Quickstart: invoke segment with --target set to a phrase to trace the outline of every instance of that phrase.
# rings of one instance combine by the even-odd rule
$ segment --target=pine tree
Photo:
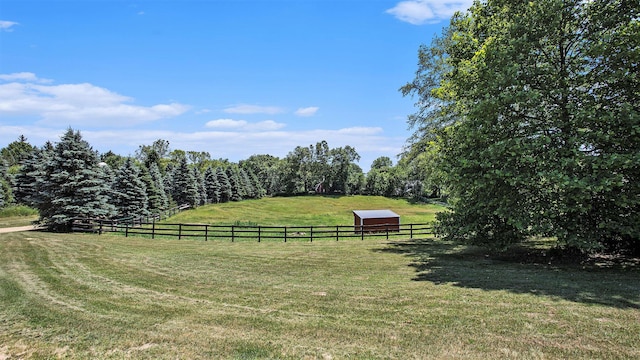
[[[240,201],[243,199],[244,191],[243,185],[237,171],[235,171],[234,167],[228,167],[226,170],[226,174],[229,180],[230,186],[231,194],[230,201]]]
[[[199,205],[203,205],[207,203],[207,194],[204,180],[204,176],[197,166],[193,166],[192,169],[193,176],[196,182],[196,186],[198,191],[198,200],[197,204]]]
[[[140,167],[140,178],[145,185],[148,202],[147,203],[147,208],[149,213],[157,213],[164,210],[163,203],[162,194],[151,177],[149,169],[147,169],[144,165]],[[156,164],[151,163],[152,166]],[[166,202],[166,196],[165,199]]]
[[[140,178],[139,170],[133,163],[130,157],[129,157],[118,171],[114,185],[113,183],[114,197],[113,202],[116,207],[119,216],[124,217],[136,217],[148,215],[148,199],[146,187],[144,183]]]
[[[75,133],[70,127],[53,150],[52,157],[43,166],[44,172],[37,189],[42,192],[43,196],[38,204],[42,220],[53,230],[64,231],[69,230],[71,222],[74,218],[106,218],[114,215],[115,209],[109,202],[108,186],[101,176],[98,157],[87,142],[83,140],[79,131]]]
[[[204,180],[205,188],[207,196],[207,201],[210,203],[218,203],[220,200],[220,186],[218,182],[216,172],[212,167],[208,167],[204,174]]]
[[[158,206],[157,210],[161,210],[160,211],[168,209],[169,205],[169,200],[165,188],[164,184],[164,180],[156,163],[151,163],[149,169],[149,174],[157,192],[159,197]]]
[[[182,158],[180,161],[179,166],[175,169],[173,179],[173,198],[178,205],[187,204],[193,206],[197,206],[199,198],[197,183],[192,171],[189,169],[186,158]]]
[[[218,167],[216,170],[217,180],[220,187],[219,196],[219,202],[223,203],[231,200],[232,194],[231,185],[228,177],[226,173],[222,168]]]

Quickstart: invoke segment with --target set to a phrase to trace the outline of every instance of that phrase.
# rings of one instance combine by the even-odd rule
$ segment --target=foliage
[[[173,173],[172,196],[174,201],[178,204],[188,204],[195,207],[199,202],[200,196],[198,190],[198,183],[193,173],[187,163],[186,157],[180,157],[178,166]]]
[[[4,161],[7,166],[12,166],[21,164],[25,159],[27,159],[36,148],[28,142],[26,137],[22,134],[17,140],[12,142],[5,147],[0,150],[0,162]]]
[[[91,148],[87,142],[83,140],[79,132],[74,132],[70,127],[49,155],[47,151],[43,153],[51,156],[42,158],[47,161],[41,165],[43,170],[39,175],[37,181],[37,191],[40,195],[33,205],[39,210],[42,219],[52,230],[66,231],[70,225],[70,221],[77,217],[104,218],[111,217],[115,211],[114,207],[110,204],[108,195],[109,187],[102,177],[97,155]]]
[[[149,178],[147,184],[142,180],[140,172],[133,162],[131,158],[128,158],[118,171],[114,182],[112,186],[113,192],[113,198],[112,202],[115,206],[119,217],[137,217],[144,216],[149,214],[149,199],[147,191],[147,185],[152,185]]]
[[[638,64],[640,60],[640,7],[629,1],[548,0],[533,2],[490,1],[476,3],[467,13],[454,15],[448,29],[428,47],[420,47],[419,68],[414,81],[402,88],[404,94],[417,94],[419,111],[408,120],[417,128],[414,140],[427,143],[435,137],[437,154],[435,158],[452,196],[452,212],[442,213],[440,227],[444,237],[501,248],[535,234],[555,236],[561,246],[590,251],[601,249],[608,243],[626,239],[637,248],[640,244],[640,132]]]

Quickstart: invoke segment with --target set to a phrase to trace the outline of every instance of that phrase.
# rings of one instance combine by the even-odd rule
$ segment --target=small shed
[[[354,218],[354,229],[356,233],[369,232],[400,231],[400,219],[399,215],[390,210],[353,210]]]

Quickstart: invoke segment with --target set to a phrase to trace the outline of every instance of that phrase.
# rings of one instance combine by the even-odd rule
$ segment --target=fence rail
[[[96,233],[111,232],[122,233],[125,237],[134,236],[149,237],[153,240],[157,237],[198,238],[207,241],[213,240],[234,242],[239,241],[310,241],[328,239],[337,241],[356,238],[362,240],[369,237],[406,237],[411,238],[429,236],[433,234],[431,225],[426,223],[418,224],[382,224],[355,226],[338,225],[334,226],[264,226],[230,225],[190,224],[170,224],[153,222],[139,223],[120,223],[109,220],[91,219],[77,219],[74,223],[74,231],[92,232]]]

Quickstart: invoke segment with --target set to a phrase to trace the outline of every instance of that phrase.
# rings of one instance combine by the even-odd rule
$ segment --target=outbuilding
[[[390,210],[353,210],[354,218],[354,229],[356,233],[369,232],[400,231],[400,216],[392,211]]]

